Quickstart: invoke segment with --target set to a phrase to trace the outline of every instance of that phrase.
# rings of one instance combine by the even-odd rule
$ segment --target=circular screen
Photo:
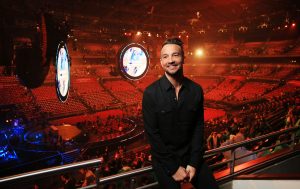
[[[56,89],[57,95],[60,101],[65,102],[68,96],[70,84],[70,61],[68,51],[65,43],[64,42],[60,42],[62,43],[59,43],[56,55]]]
[[[120,70],[121,72],[126,78],[136,80],[141,78],[147,73],[149,65],[149,56],[147,52],[144,47],[139,44],[133,43],[124,47],[121,52],[120,57]]]

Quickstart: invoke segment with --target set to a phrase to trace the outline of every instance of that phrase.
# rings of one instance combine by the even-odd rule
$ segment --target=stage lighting
[[[204,56],[204,52],[202,48],[200,48],[195,51],[195,55],[198,57],[203,57]]]

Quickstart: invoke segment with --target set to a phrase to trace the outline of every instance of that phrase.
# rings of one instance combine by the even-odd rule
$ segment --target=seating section
[[[278,41],[272,41],[250,42],[239,42],[217,43],[206,43],[202,44],[205,54],[205,56],[248,56],[252,57],[261,56],[272,56],[285,55],[283,54],[289,55],[298,56],[300,50],[298,41],[290,40],[282,40]]]
[[[205,94],[205,98],[209,100],[212,100],[219,101],[225,98],[226,97],[230,96],[234,92],[240,87],[241,83],[239,80],[230,79],[226,79],[222,82],[214,89]]]
[[[289,76],[294,70],[294,68],[292,67],[278,67],[273,76],[271,77],[275,78],[279,78],[283,79]]]
[[[284,85],[275,89],[276,90],[273,90],[270,92],[264,95],[264,97],[269,98],[275,97],[282,96],[287,93],[289,93],[295,91],[296,91],[297,87],[293,85],[289,84],[285,84],[287,85]]]
[[[11,105],[15,104],[28,103],[31,101],[30,96],[26,87],[22,86],[18,80],[18,78],[11,76],[1,76],[0,79],[0,88],[1,92],[0,99],[0,104],[3,105]]]
[[[240,89],[233,94],[234,100],[239,101],[245,101],[257,99],[261,98],[261,95],[265,94],[268,91],[277,86],[277,84],[273,84],[260,82],[246,82]]]
[[[220,109],[209,108],[205,108],[204,119],[205,121],[213,119],[219,117],[221,117],[225,115],[225,111]]]
[[[36,102],[42,111],[48,113],[50,117],[60,117],[74,115],[86,112],[87,108],[82,104],[72,91],[69,92],[68,100],[64,103],[60,102],[57,97],[55,89],[55,86],[41,86],[41,87],[34,89],[31,90],[36,100]]]
[[[119,80],[108,80],[104,82],[104,84],[105,88],[111,91],[111,92],[117,99],[126,104],[131,104],[140,103],[142,99],[142,92],[136,89],[133,84],[131,84],[128,82],[127,81],[118,79]]]
[[[52,118],[81,114],[90,111],[96,112],[119,106],[123,104],[129,105],[140,104],[142,100],[142,91],[153,82],[163,75],[163,70],[157,65],[152,66],[145,77],[137,81],[129,81],[117,75],[113,76],[109,72],[113,69],[113,65],[79,65],[72,65],[71,70],[71,81],[70,94],[66,103],[62,103],[58,100],[55,89],[55,67],[51,66],[43,86],[33,89],[28,89],[21,84],[17,77],[5,76],[0,76],[0,86],[2,94],[0,98],[1,105],[16,105],[19,112],[27,117],[38,117],[41,113],[46,112]],[[206,100],[214,102],[223,102],[235,104],[263,98],[268,99],[298,90],[297,85],[299,82],[299,67],[296,65],[274,64],[268,63],[261,64],[233,63],[229,64],[223,63],[203,63],[199,64],[193,63],[184,65],[186,76],[202,86]]]
[[[115,99],[101,86],[95,77],[89,77],[87,78],[79,78],[75,79],[72,83],[73,88],[77,93],[87,104],[89,106],[95,110],[100,110],[105,108],[113,104]]]
[[[200,85],[201,85],[204,91],[204,93],[206,93],[217,86],[219,81],[219,79],[217,78],[211,78],[195,77],[191,77],[191,79]]]
[[[284,48],[289,46],[292,42],[293,41],[287,40],[282,40],[280,41],[272,41],[266,42],[266,44],[268,48],[266,49],[267,53],[266,54],[270,56],[279,55],[283,54],[284,52]]]
[[[212,67],[207,65],[200,64],[194,63],[196,64],[192,64],[187,63],[184,67],[184,71],[185,75],[193,75],[197,76],[210,75],[208,74],[212,71]]]
[[[271,77],[271,74],[277,69],[271,66],[258,66],[260,67],[255,66],[254,68],[255,70],[248,75],[251,77],[259,77],[257,78]]]

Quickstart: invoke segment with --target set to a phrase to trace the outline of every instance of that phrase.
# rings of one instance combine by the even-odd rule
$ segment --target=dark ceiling
[[[142,30],[141,31],[181,33],[185,32],[189,33],[212,29],[216,30],[237,28],[241,26],[253,27],[255,28],[262,24],[266,24],[270,27],[277,27],[282,25],[287,22],[290,23],[295,21],[299,21],[300,14],[299,1],[295,0],[42,0],[17,0],[13,1],[7,0],[0,0],[2,12],[5,12],[6,16],[10,14],[29,15],[42,10],[50,12],[56,17],[62,19],[68,18],[73,28],[79,28],[82,30],[87,30],[97,28],[101,29],[107,28],[113,33]]]
[[[249,22],[258,19],[274,19],[278,19],[278,16],[282,17],[288,17],[292,19],[300,11],[296,0],[213,0],[132,0],[112,0],[108,1],[87,0],[82,0],[72,1],[65,0],[61,1],[49,1],[50,8],[55,8],[64,7],[68,13],[70,11],[75,14],[89,15],[98,17],[102,21],[110,20],[108,21],[131,23],[139,25],[164,25],[168,26],[207,25],[219,25]],[[63,7],[62,2],[66,2]]]

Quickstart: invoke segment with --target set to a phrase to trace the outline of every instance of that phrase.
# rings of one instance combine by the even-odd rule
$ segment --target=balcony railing
[[[205,152],[205,158],[210,157],[223,152],[227,151],[231,151],[231,159],[223,162],[211,165],[211,167],[214,167],[229,163],[230,167],[230,174],[225,178],[231,178],[236,175],[234,168],[236,164],[236,160],[258,153],[262,150],[258,150],[248,154],[238,157],[235,156],[235,150],[236,148],[255,143],[260,141],[278,136],[282,134],[290,133],[291,135],[290,140],[274,145],[264,149],[265,150],[284,144],[290,144],[290,147],[293,149],[296,143],[295,136],[296,131],[300,129],[299,127],[294,127],[292,128],[286,129],[274,132],[254,138],[240,142],[224,146],[216,149],[210,150]],[[26,181],[40,178],[54,175],[61,174],[65,172],[77,170],[81,168],[94,167],[100,167],[101,163],[102,163],[100,159],[94,159],[60,166],[58,166],[29,172],[0,178],[0,186],[6,184],[17,183],[26,180]],[[142,168],[138,169],[127,172],[101,178],[99,178],[99,170],[100,169],[96,168],[96,183],[82,188],[86,189],[89,188],[96,188],[103,184],[112,183],[124,179],[130,179],[130,188],[136,188],[140,189],[149,188],[157,185],[157,182],[152,183],[144,186],[136,187],[135,184],[135,176],[137,176],[153,172],[152,166]]]

